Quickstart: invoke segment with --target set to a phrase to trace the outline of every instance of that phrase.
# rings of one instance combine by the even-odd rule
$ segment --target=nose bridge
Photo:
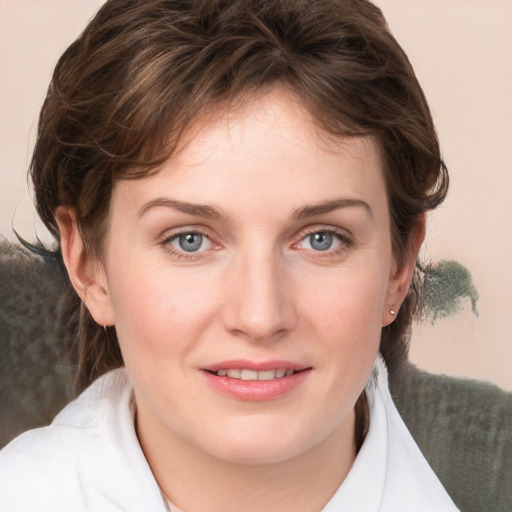
[[[230,285],[228,291],[229,296],[226,302],[225,321],[226,326],[229,330],[253,340],[260,340],[272,339],[276,336],[292,328],[295,321],[294,307],[290,297],[287,275],[283,259],[272,247],[264,246],[260,244],[238,254],[234,266],[230,271]]]

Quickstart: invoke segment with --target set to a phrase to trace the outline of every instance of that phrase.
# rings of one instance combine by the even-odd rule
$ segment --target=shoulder
[[[365,389],[369,406],[369,428],[364,442],[347,477],[325,510],[333,511],[342,510],[377,510],[393,512],[406,511],[432,511],[455,512],[457,508],[422,454],[399,414],[389,393],[387,371],[383,361],[379,358]],[[369,481],[371,481],[371,492],[366,492]]]
[[[98,470],[95,465],[105,459],[115,446],[111,439],[116,435],[118,412],[119,407],[129,407],[127,401],[131,389],[125,371],[117,370],[100,378],[62,411],[49,426],[29,431],[16,438],[0,452],[0,509],[7,511],[16,511],[47,510],[60,511],[69,510],[69,504],[74,502],[74,510],[81,510],[80,505],[83,501],[84,483],[89,477],[91,472]]]
[[[512,479],[512,395],[491,384],[470,380],[430,374],[410,366],[398,375],[393,376],[390,381],[393,398],[404,421],[424,455],[453,499],[463,510],[484,510],[491,502],[493,510],[508,510],[512,505],[512,495],[509,490]]]

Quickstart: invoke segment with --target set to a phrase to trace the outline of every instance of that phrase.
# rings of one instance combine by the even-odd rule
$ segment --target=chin
[[[217,436],[211,436],[208,443],[209,447],[202,447],[216,458],[229,462],[239,464],[258,465],[282,463],[297,457],[311,449],[322,441],[308,432],[293,433],[293,427],[275,422],[271,422],[257,427],[252,428],[238,424],[236,428],[226,428],[219,432]]]
[[[246,442],[241,445],[234,445],[226,446],[221,450],[214,450],[213,455],[217,458],[225,461],[231,463],[243,465],[261,465],[276,464],[288,461],[297,456],[300,451],[294,450],[290,447],[284,447],[278,442],[270,444],[265,444],[253,443],[249,446]]]

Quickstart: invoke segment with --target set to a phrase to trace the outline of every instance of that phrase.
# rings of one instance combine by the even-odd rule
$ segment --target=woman
[[[109,0],[59,61],[42,111],[31,171],[39,214],[58,242],[72,283],[80,300],[78,387],[85,391],[46,428],[26,433],[5,448],[0,455],[1,510],[383,510],[457,510],[421,454],[394,407],[387,388],[387,371],[395,371],[405,359],[407,334],[415,303],[414,267],[425,229],[425,213],[443,201],[448,181],[428,107],[409,62],[388,30],[379,9],[365,1],[230,0],[218,1]]]

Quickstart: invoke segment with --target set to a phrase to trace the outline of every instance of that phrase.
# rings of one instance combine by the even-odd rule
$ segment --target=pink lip
[[[258,401],[273,400],[285,396],[299,387],[311,375],[311,368],[288,361],[272,361],[258,362],[243,360],[231,360],[207,366],[201,371],[208,385],[216,391],[231,398],[248,401]],[[280,368],[292,369],[298,372],[291,375],[271,380],[244,380],[220,376],[210,373],[222,369],[247,369],[257,371],[271,370]]]
[[[307,370],[308,366],[289,361],[283,360],[261,361],[261,362],[239,359],[241,360],[228,360],[206,366],[201,369],[214,372],[223,369],[247,369],[255,371],[262,371],[282,368],[287,369],[291,369],[295,371]]]

